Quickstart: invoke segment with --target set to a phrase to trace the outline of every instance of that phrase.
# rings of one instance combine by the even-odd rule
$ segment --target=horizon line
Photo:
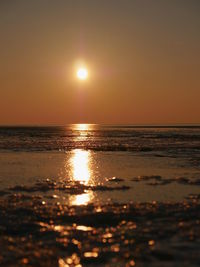
[[[65,124],[0,124],[0,128],[8,127],[12,128],[17,127],[21,128],[41,127],[66,127],[72,125],[91,125],[110,126],[120,126],[124,127],[126,126],[131,127],[135,127],[139,128],[146,127],[150,128],[157,127],[169,128],[172,127],[200,127],[200,123],[143,123],[139,124],[129,123],[69,123]]]

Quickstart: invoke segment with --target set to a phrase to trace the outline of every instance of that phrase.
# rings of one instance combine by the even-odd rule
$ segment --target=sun
[[[86,80],[88,77],[88,70],[84,67],[80,68],[77,70],[77,78],[80,80]]]

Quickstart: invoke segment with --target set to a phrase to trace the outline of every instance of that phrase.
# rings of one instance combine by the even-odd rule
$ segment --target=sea
[[[168,200],[173,201],[181,199],[185,197],[190,193],[196,193],[197,190],[195,182],[200,178],[200,126],[143,126],[121,125],[108,125],[74,124],[74,125],[51,127],[0,127],[0,185],[1,189],[17,185],[31,185],[41,179],[55,179],[63,182],[72,181],[94,186],[101,184],[106,186],[109,185],[118,184],[131,187],[126,193],[124,189],[117,192],[97,191],[91,201],[105,202],[108,200],[121,202],[132,201]],[[165,181],[156,181],[153,176],[161,176],[158,179]],[[137,182],[137,177],[140,177]]]
[[[64,126],[42,126],[18,127],[14,126],[0,127],[0,230],[1,234],[0,245],[3,249],[0,253],[0,266],[153,266],[199,266],[200,259],[197,252],[200,247],[200,188],[200,125],[109,125],[87,124],[73,124]],[[185,254],[189,249],[191,254]]]

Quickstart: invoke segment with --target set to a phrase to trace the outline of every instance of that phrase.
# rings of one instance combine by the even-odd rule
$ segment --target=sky
[[[137,124],[163,124],[186,123],[200,123],[200,0],[194,0],[28,0],[0,0],[0,125],[63,125],[71,123]],[[88,79],[84,81],[77,80],[75,73],[80,62],[88,68]]]

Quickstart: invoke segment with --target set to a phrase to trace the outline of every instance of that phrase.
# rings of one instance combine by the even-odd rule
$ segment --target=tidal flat
[[[0,128],[0,266],[66,267],[71,266],[83,267],[104,266],[126,266],[152,267],[156,266],[171,267],[194,267],[199,266],[200,262],[199,250],[200,244],[200,127],[172,128],[135,128],[131,126],[122,127],[96,126],[76,126],[64,127]]]
[[[168,201],[164,202],[151,201],[143,203],[139,202],[119,203],[107,200],[107,203],[99,204],[101,202],[87,203],[87,195],[93,192],[106,192],[121,191],[125,192],[131,188],[117,185],[123,181],[112,178],[107,185],[87,186],[78,182],[65,184],[48,179],[36,183],[32,186],[14,186],[1,191],[0,206],[0,245],[1,249],[0,256],[0,266],[57,266],[61,267],[72,266],[158,266],[199,266],[200,258],[199,254],[200,240],[200,194],[190,194],[181,201],[177,202]],[[162,183],[162,177],[158,176],[135,177],[134,182],[140,183],[141,179],[150,180],[155,179]],[[75,199],[70,205],[64,196],[68,194]],[[178,178],[179,182],[189,182]],[[176,184],[176,180],[170,182]],[[117,184],[113,185],[115,179]]]
[[[1,232],[0,243],[1,250],[0,255],[0,266],[7,266],[109,266],[199,266],[200,258],[199,254],[200,240],[200,195],[190,195],[184,200],[178,203],[160,203],[155,201],[147,203],[131,203],[121,204],[115,203],[104,205],[93,205],[93,204],[77,206],[72,206],[61,204],[54,194],[52,199],[57,201],[44,201],[41,194],[33,196],[30,194],[12,193],[1,199],[0,204],[0,230]]]

